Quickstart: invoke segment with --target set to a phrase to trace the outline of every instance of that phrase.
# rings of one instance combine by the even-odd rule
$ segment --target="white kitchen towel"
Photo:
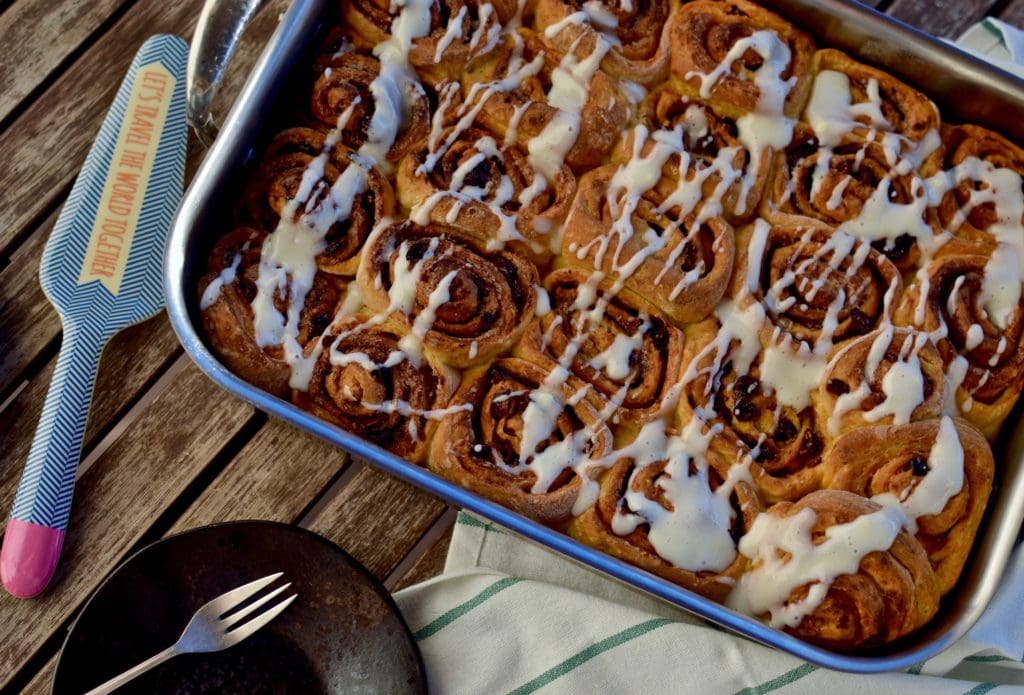
[[[431,692],[440,694],[557,693],[781,693],[878,695],[1024,693],[1024,550],[1018,548],[993,603],[969,634],[942,654],[903,673],[859,676],[823,669],[716,628],[684,612],[603,577],[475,517],[459,513],[443,575],[398,593],[395,597],[423,653]],[[989,18],[969,30],[962,39],[970,50],[1003,62],[1024,63],[1024,32]]]

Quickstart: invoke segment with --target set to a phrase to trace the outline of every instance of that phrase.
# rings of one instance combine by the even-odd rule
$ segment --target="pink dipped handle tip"
[[[42,593],[49,583],[55,571],[65,535],[64,531],[22,520],[10,518],[7,525],[0,554],[0,578],[8,593],[20,598],[32,598]]]

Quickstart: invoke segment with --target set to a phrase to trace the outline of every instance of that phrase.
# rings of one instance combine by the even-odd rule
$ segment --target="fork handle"
[[[71,499],[100,356],[109,336],[68,320],[65,324],[61,349],[11,513],[0,553],[0,577],[10,593],[22,599],[42,593],[55,570],[70,512]]]
[[[84,695],[105,695],[112,692],[137,677],[178,654],[175,646],[171,646],[130,669],[89,691]]]

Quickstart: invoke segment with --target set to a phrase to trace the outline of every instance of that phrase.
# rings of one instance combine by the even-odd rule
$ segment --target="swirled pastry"
[[[877,650],[922,628],[963,573],[996,478],[991,446],[1024,387],[1024,149],[979,125],[946,123],[927,95],[887,73],[815,42],[790,21],[750,0],[403,0],[340,0],[330,12],[292,99],[245,174],[195,292],[210,348],[236,375],[312,414],[485,497],[673,582],[835,651]]]
[[[936,573],[941,593],[946,593],[954,587],[964,565],[991,491],[994,469],[992,454],[982,434],[966,422],[945,417],[902,425],[857,428],[841,437],[830,450],[825,462],[824,480],[826,487],[851,491],[900,510],[907,516],[908,524],[927,553]]]

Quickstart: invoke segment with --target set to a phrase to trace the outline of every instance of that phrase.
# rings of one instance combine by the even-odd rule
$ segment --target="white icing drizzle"
[[[225,267],[210,283],[204,291],[200,300],[200,309],[204,311],[213,305],[217,300],[224,285],[229,285],[234,282],[237,270],[241,261],[241,253],[236,253],[230,266]]]
[[[438,42],[434,57],[434,63],[436,64],[440,62],[444,53],[454,40],[463,38],[462,25],[468,10],[468,5],[463,5],[457,14],[451,17],[447,26],[444,34]]]
[[[892,363],[882,379],[881,386],[885,399],[872,409],[863,413],[862,417],[868,422],[875,422],[892,415],[892,423],[896,425],[908,424],[913,413],[924,401],[924,377],[918,353],[928,342],[928,334],[915,331],[905,337],[896,361]],[[896,329],[890,325],[885,325],[873,340],[862,373],[858,375],[860,382],[856,389],[838,397],[828,420],[829,435],[835,436],[839,435],[843,415],[859,407],[871,392],[870,384],[875,378],[876,373],[892,342]],[[839,361],[853,346],[848,345],[834,355],[829,366]]]
[[[964,480],[964,453],[955,424],[950,417],[944,416],[941,420],[935,442],[928,456],[928,472],[898,496],[890,492],[876,495],[871,499],[885,506],[901,510],[906,516],[905,524],[911,533],[917,533],[917,519],[922,516],[938,514],[944,510],[950,499],[962,491]]]
[[[612,520],[612,530],[619,535],[627,535],[643,523],[649,526],[647,537],[660,557],[676,567],[691,571],[722,571],[732,563],[736,556],[736,549],[730,531],[734,514],[729,500],[733,485],[722,485],[712,492],[709,479],[709,467],[705,456],[709,437],[701,433],[697,421],[690,422],[681,434],[671,435],[665,432],[664,423],[657,421],[645,426],[633,442],[615,453],[616,459],[632,458],[636,467],[629,482],[646,467],[659,462],[665,462],[663,474],[657,479],[657,485],[670,509],[627,486],[623,499]],[[695,470],[690,472],[691,463]]]
[[[788,68],[791,61],[791,52],[788,46],[774,31],[760,30],[735,42],[721,63],[711,73],[690,72],[685,75],[686,80],[696,77],[700,80],[700,95],[706,99],[710,98],[717,83],[727,74],[732,74],[733,64],[749,50],[756,52],[763,60],[762,64],[752,72],[752,80],[758,90],[758,102],[754,110],[737,119],[738,138],[750,153],[749,171],[756,172],[760,170],[761,160],[771,148],[782,149],[791,143],[795,121],[785,116],[785,102],[796,81],[796,76],[784,81],[781,76]],[[746,210],[746,200],[755,179],[749,176],[742,179],[742,191],[737,203],[737,214],[744,214]]]
[[[551,75],[551,86],[546,97],[548,105],[558,109],[541,133],[528,142],[529,159],[532,166],[550,181],[554,180],[567,155],[579,136],[581,125],[581,114],[589,94],[589,84],[610,47],[610,43],[600,34],[596,39],[594,50],[582,59],[575,56],[580,39],[575,40]],[[546,35],[551,36],[557,24],[544,30]]]
[[[851,522],[824,529],[825,540],[817,545],[812,541],[811,532],[817,517],[812,509],[806,508],[791,516],[780,518],[768,513],[760,513],[747,534],[740,541],[738,551],[755,562],[754,568],[742,576],[727,600],[727,605],[741,612],[757,616],[769,614],[771,627],[796,627],[822,603],[836,577],[857,573],[862,559],[871,552],[888,550],[899,533],[904,517],[899,511],[888,508],[860,516]],[[803,586],[808,586],[806,596],[800,600],[791,600],[791,593]]]

